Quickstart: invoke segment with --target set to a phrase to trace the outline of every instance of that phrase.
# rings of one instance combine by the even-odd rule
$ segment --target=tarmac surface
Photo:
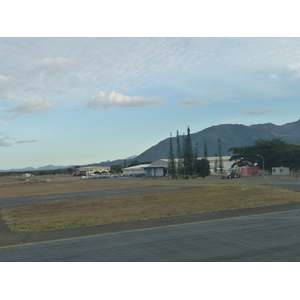
[[[10,247],[0,247],[0,261],[11,262],[95,262],[195,262],[199,261],[206,262],[238,261],[251,262],[283,261],[288,262],[300,261],[300,213],[299,209],[282,212],[236,217],[232,217],[208,221],[200,221],[178,225],[165,225],[161,227],[142,229],[135,229],[121,232],[83,237],[49,241]]]
[[[30,233],[20,233],[10,232],[5,226],[4,222],[0,222],[0,261],[300,261],[300,203],[286,204],[234,210],[181,216],[95,226]],[[146,188],[134,188],[114,190],[92,192],[63,194],[18,198],[0,199],[0,208],[18,205],[26,205],[41,201],[57,201],[61,197],[70,199],[103,195],[151,192],[163,187],[148,187]],[[275,186],[300,191],[300,180],[278,180],[255,178],[240,179],[232,179],[232,182],[243,182]]]

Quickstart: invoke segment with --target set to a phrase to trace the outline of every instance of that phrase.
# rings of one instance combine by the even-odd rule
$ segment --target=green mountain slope
[[[295,122],[286,124],[280,126],[269,123],[248,126],[235,124],[224,124],[210,127],[191,135],[193,146],[198,142],[199,156],[203,156],[204,139],[206,139],[209,156],[214,156],[218,149],[218,138],[221,138],[222,151],[224,156],[232,154],[227,151],[230,147],[247,146],[252,145],[255,140],[262,139],[266,139],[281,138],[289,143],[297,144],[300,145],[300,120]],[[135,159],[139,161],[155,161],[162,158],[168,158],[169,146],[169,138],[167,138],[156,145],[148,149],[144,152],[136,157]],[[177,144],[176,137],[173,137],[173,147],[176,155]]]

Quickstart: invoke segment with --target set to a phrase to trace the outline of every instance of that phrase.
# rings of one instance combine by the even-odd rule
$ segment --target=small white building
[[[102,174],[107,173],[108,175],[110,171],[110,167],[108,166],[92,166],[88,167],[80,167],[78,170],[79,173],[84,173],[86,176],[91,177],[99,175],[97,174],[98,172]]]
[[[272,167],[272,177],[280,177],[289,176],[290,174],[290,168],[288,167]]]
[[[155,162],[154,162],[146,167],[145,166],[145,170],[146,176],[153,177],[160,177],[167,176],[168,174],[168,159],[161,159]]]
[[[29,173],[26,173],[21,176],[23,177],[28,178],[31,177],[35,176]]]
[[[148,164],[142,164],[138,165],[125,168],[122,169],[123,176],[133,176],[138,177],[145,176],[145,167],[147,167],[150,165]]]

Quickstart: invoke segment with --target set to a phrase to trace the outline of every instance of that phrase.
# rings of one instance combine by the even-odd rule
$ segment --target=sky
[[[105,34],[91,30],[86,37],[79,31],[62,31],[58,29],[49,35],[49,30],[18,34],[19,27],[7,35],[2,33],[0,40],[0,150],[1,156],[0,169],[35,167],[50,165],[80,165],[125,158],[140,154],[177,131],[182,135],[189,125],[192,134],[214,125],[231,123],[247,125],[269,123],[279,125],[300,120],[300,38],[294,37],[259,36],[231,37],[214,36],[218,31],[206,35],[193,31],[189,36],[181,37],[175,32],[161,31],[161,37],[156,29],[152,35],[147,31],[140,31],[136,36],[128,34],[118,35],[118,30]]]

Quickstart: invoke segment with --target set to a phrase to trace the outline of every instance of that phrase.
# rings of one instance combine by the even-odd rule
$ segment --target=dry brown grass
[[[62,228],[78,227],[117,222],[125,222],[134,220],[178,215],[212,211],[234,209],[291,202],[300,201],[300,193],[279,188],[269,187],[256,185],[234,184],[208,184],[200,188],[147,194],[114,196],[62,201],[3,210],[2,215],[4,219],[12,230],[17,231],[39,231]]]
[[[41,195],[63,193],[78,192],[93,191],[97,190],[114,189],[129,187],[146,186],[153,185],[153,180],[133,181],[109,181],[106,179],[102,179],[88,180],[76,178],[62,178],[52,180],[48,182],[45,180],[49,177],[42,177],[40,178],[36,177],[27,182],[23,180],[11,178],[0,178],[0,198],[17,197],[29,196],[34,195]]]

